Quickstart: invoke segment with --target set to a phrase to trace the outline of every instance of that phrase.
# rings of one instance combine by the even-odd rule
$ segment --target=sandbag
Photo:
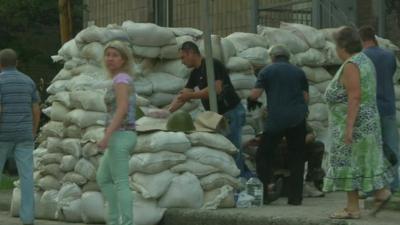
[[[92,25],[82,30],[76,35],[75,39],[78,45],[81,46],[85,45],[85,44],[94,42],[105,43],[107,39],[106,32],[106,28],[100,27],[94,26],[96,25]]]
[[[147,198],[157,199],[163,195],[168,188],[173,178],[177,176],[177,174],[173,173],[169,170],[165,170],[165,171],[155,174],[147,175],[149,174],[137,173],[133,174],[132,177],[133,182],[132,184],[135,190],[137,190],[144,198],[149,199]]]
[[[40,199],[39,207],[39,211],[41,211],[42,217],[44,219],[53,220],[57,219],[55,215],[57,210],[57,201],[56,199],[58,194],[58,190],[48,190],[44,192]]]
[[[188,35],[194,37],[199,37],[203,35],[203,32],[200,30],[194,28],[188,27],[169,27],[167,28],[173,32],[175,36],[183,36]]]
[[[62,122],[51,121],[42,127],[41,128],[42,133],[47,136],[50,137],[56,137],[61,138],[63,137],[63,133],[64,127]]]
[[[252,66],[249,60],[241,57],[230,57],[226,65],[226,68],[231,72],[238,72],[252,70]]]
[[[47,151],[50,153],[61,153],[62,151],[61,146],[60,148],[61,140],[60,138],[52,137],[48,137],[47,140]]]
[[[138,138],[137,144],[134,151],[137,152],[153,152],[168,151],[173,152],[182,153],[190,149],[191,145],[189,140],[183,132],[168,132],[161,131],[153,133],[144,135],[140,135]]]
[[[71,39],[64,44],[63,45],[58,51],[58,55],[62,56],[64,59],[65,60],[71,59],[75,57],[79,57],[79,50],[76,43],[75,39]]]
[[[267,49],[262,47],[251,47],[253,48],[249,48],[239,53],[238,52],[238,56],[248,60],[254,65],[260,66],[264,66],[268,64],[270,64],[271,60],[270,61],[269,53]]]
[[[203,191],[201,188],[200,183],[196,176],[190,173],[185,173],[172,179],[170,186],[167,191],[160,199],[158,203],[160,207],[171,208],[200,208],[203,203]]]
[[[80,90],[88,90],[92,88],[93,84],[94,84],[99,80],[87,74],[83,74],[81,75],[73,77],[71,80],[70,79],[66,85],[66,89],[69,91],[74,92]]]
[[[149,106],[151,103],[149,100],[143,97],[136,94],[136,102],[137,106]]]
[[[204,205],[201,207],[204,209],[208,209],[227,208],[234,208],[235,206],[235,201],[234,197],[233,188],[228,185],[223,186],[223,187],[208,191],[204,193]]]
[[[92,42],[82,47],[80,54],[80,57],[88,60],[92,60],[96,62],[100,62],[103,60],[104,50],[104,46],[101,44],[97,42]]]
[[[264,37],[271,46],[274,45],[280,44],[284,45],[289,49],[291,53],[296,54],[296,53],[305,52],[309,47],[305,41],[294,34],[290,31],[282,29],[275,28],[258,25],[257,28],[257,33]]]
[[[50,106],[51,107],[47,107],[41,110],[43,114],[47,116],[47,117],[51,117],[51,111],[52,107]]]
[[[151,81],[146,78],[139,78],[135,80],[134,84],[136,93],[140,95],[144,95],[148,96],[152,94],[153,92],[153,85]]]
[[[95,143],[96,143],[101,140],[104,136],[105,131],[105,127],[99,126],[91,126],[93,127],[88,127],[85,131],[85,132],[82,137],[81,142],[84,143],[90,142]]]
[[[63,121],[65,120],[67,113],[68,115],[69,109],[62,104],[58,102],[53,102],[52,107],[51,113],[50,116],[51,120],[56,121],[64,122]]]
[[[81,175],[75,172],[69,172],[63,177],[62,182],[64,183],[68,182],[77,184],[78,185],[83,185],[87,183],[87,179]]]
[[[60,168],[60,165],[56,163],[53,163],[45,165],[40,168],[41,175],[44,176],[49,175],[59,180],[64,176],[64,174]]]
[[[82,212],[81,213],[82,219],[84,223],[104,223],[105,221],[105,215],[106,215],[103,196],[100,192],[86,192],[82,194],[81,203],[81,208]]]
[[[89,111],[104,112],[108,111],[104,100],[105,92],[104,90],[87,90],[85,91],[75,91],[70,93],[70,100],[72,105],[76,108],[80,108]]]
[[[124,41],[128,42],[129,41],[129,37],[126,31],[121,26],[114,24],[108,24],[106,28],[106,42],[109,42],[115,40]]]
[[[161,108],[171,103],[175,97],[175,94],[167,93],[163,93],[159,92],[161,93],[155,93],[150,96],[149,99],[150,100],[152,105],[156,106]]]
[[[66,91],[66,88],[67,84],[71,81],[67,80],[57,80],[53,83],[46,89],[47,93],[54,95],[58,93],[59,92]]]
[[[175,153],[164,151],[156,153],[142,153],[133,155],[129,162],[129,168],[130,174],[137,172],[147,173],[152,174],[160,172],[180,163],[184,162],[186,160],[186,156],[179,153]]]
[[[378,41],[378,46],[390,51],[395,52],[399,51],[400,50],[399,47],[392,43],[390,40],[379,37],[376,37],[377,43]]]
[[[74,170],[75,166],[78,161],[74,156],[70,155],[67,155],[63,156],[61,161],[60,168],[61,170],[65,172],[69,172]]]
[[[100,163],[102,156],[103,155],[100,154],[93,156],[88,159],[93,166],[97,169]]]
[[[88,61],[80,58],[75,58],[75,57],[69,60],[64,63],[64,69],[69,70],[75,69],[74,68],[84,64]]]
[[[204,146],[219,150],[221,150],[227,153],[232,155],[237,153],[238,152],[237,148],[233,145],[231,141],[224,136],[220,134],[216,133],[200,132],[195,132],[190,134],[189,133],[188,137],[191,143],[195,146]]]
[[[166,210],[165,208],[161,208],[157,205],[157,201],[156,200],[148,199],[143,198],[139,193],[135,192],[133,192],[133,221],[135,225],[154,225],[158,224],[163,217],[164,213]]]
[[[251,33],[238,32],[234,32],[226,37],[224,37],[232,42],[232,43],[235,47],[237,53],[241,52],[249,48],[258,47],[268,48],[269,47],[269,43],[268,42],[265,38],[260,35]]]
[[[152,83],[154,93],[155,92],[159,92],[175,94],[179,92],[184,86],[185,85],[184,80],[176,76],[167,73],[157,72],[158,73],[153,73],[149,74],[146,78],[150,80]]]
[[[192,147],[191,149],[186,152],[185,153],[185,154],[188,158],[199,162],[205,164],[213,166],[220,169],[225,172],[232,176],[237,177],[240,173],[240,171],[236,166],[235,162],[231,156],[224,152],[216,150],[211,149],[207,147]]]
[[[57,204],[57,210],[55,215],[58,220],[60,220],[70,222],[80,222],[82,221],[81,214],[81,202],[80,198],[82,194],[81,190],[76,184],[66,183],[61,188],[56,198]]]
[[[132,48],[132,53],[137,56],[148,58],[158,58],[160,55],[161,50],[160,47],[154,46],[156,47],[150,46],[143,46],[133,45]]]
[[[227,174],[219,173],[214,173],[200,179],[201,186],[205,191],[209,191],[218,188],[225,186],[223,185],[228,185],[236,189],[238,189],[240,186],[240,182],[235,178]]]
[[[71,108],[71,104],[70,99],[69,92],[61,91],[63,92],[59,92],[53,96],[53,101],[57,101],[63,104],[65,107],[70,108]]]
[[[82,132],[81,128],[76,125],[71,125],[67,127],[64,130],[64,137],[71,138],[81,138],[82,134]]]
[[[232,41],[226,38],[221,38],[221,44],[222,52],[223,62],[226,64],[229,60],[230,58],[235,56],[236,54],[236,49]]]
[[[185,161],[185,162],[172,167],[170,170],[175,173],[182,173],[189,172],[199,177],[205,176],[210,174],[213,173],[220,171],[221,170],[217,168],[209,165],[203,164],[193,160],[189,159]]]
[[[232,73],[231,72],[230,77],[232,84],[236,90],[241,89],[250,89],[254,88],[255,84],[257,80],[256,76],[249,75],[245,75],[240,73]]]
[[[313,121],[324,121],[328,120],[328,109],[327,105],[319,103],[315,104],[312,105],[308,107],[310,112],[308,116],[308,120]]]
[[[38,185],[42,190],[46,190],[44,191],[55,189],[53,190],[58,190],[61,186],[60,182],[54,177],[50,175],[47,175],[39,180]]]
[[[324,65],[340,65],[342,64],[342,60],[338,57],[336,49],[336,45],[333,43],[328,41],[325,46],[323,50],[322,51],[326,59]]]
[[[323,97],[321,93],[317,88],[313,86],[309,86],[309,103],[307,104],[312,105],[318,103],[322,103],[324,102]]]
[[[318,83],[314,84],[315,87],[323,94],[324,94],[326,89],[330,83],[332,81],[328,80],[320,83]]]
[[[280,24],[280,28],[288,30],[292,32],[300,38],[306,41],[307,44],[312,48],[320,49],[324,47],[325,45],[325,38],[324,33],[310,26],[305,25],[301,24],[289,23],[281,22]]]
[[[54,83],[55,81],[62,80],[70,80],[72,77],[72,73],[68,70],[64,69],[61,69],[52,80],[51,83]]]
[[[326,41],[335,43],[334,37],[333,37],[335,32],[339,31],[340,28],[323,28],[325,29],[320,29],[320,32],[322,32],[324,36]]]
[[[223,54],[221,44],[221,39],[219,35],[211,35],[211,41],[212,55],[214,59],[217,59],[221,61],[222,63],[223,59]],[[205,56],[205,52],[204,39],[200,39],[199,43],[198,41],[198,45],[201,55],[204,56]]]
[[[17,187],[13,189],[12,195],[10,208],[10,212],[11,216],[16,217],[18,217],[20,214],[21,197],[21,193],[20,188],[17,188]],[[34,193],[35,211],[35,218],[43,218],[43,214],[41,211],[40,205],[41,193],[36,192]]]
[[[319,67],[323,65],[324,65],[325,61],[326,60],[324,55],[321,51],[314,49],[310,49],[305,52],[294,55],[294,59],[296,63],[300,66],[304,65],[306,66]]]
[[[94,181],[96,177],[96,168],[87,160],[83,158],[81,158],[77,163],[75,166],[74,171],[79,174],[81,174],[81,175],[89,180]]]
[[[332,77],[328,71],[322,67],[318,67],[312,68],[305,66],[301,69],[305,72],[307,80],[308,80],[314,83],[318,83],[333,79],[332,78]]]
[[[95,125],[103,125],[106,117],[106,114],[101,112],[85,111],[81,109],[77,109],[70,111],[67,115],[65,122],[68,124],[74,124],[80,127],[80,128],[84,128]]]
[[[170,45],[164,46],[161,48],[160,54],[160,58],[163,59],[179,59],[179,49],[181,48],[182,44],[188,41],[190,41],[194,42],[195,40],[192,36],[186,35],[182,36],[176,37],[176,42],[178,42],[174,45]]]
[[[101,192],[101,191],[97,183],[98,182],[89,181],[89,182],[85,184],[82,188],[82,192],[88,192],[90,191]]]
[[[81,205],[81,199],[76,199],[71,201],[65,205],[57,212],[56,213],[56,218],[59,220],[74,223],[82,222],[82,218],[81,214],[82,210]]]
[[[97,146],[97,143],[89,142],[85,144],[82,148],[82,156],[85,158],[89,158],[93,156],[98,154],[99,152],[99,150]]]
[[[127,32],[132,44],[142,46],[162,46],[170,44],[175,44],[176,42],[174,33],[170,29],[163,27],[161,27],[151,23],[137,23],[130,21],[124,21],[122,26]]]
[[[81,154],[81,149],[80,140],[76,138],[66,138],[61,141],[60,147],[66,155],[67,154],[74,156],[76,158],[80,158]]]
[[[154,71],[157,71],[167,73],[181,78],[185,78],[189,77],[190,73],[190,69],[188,68],[183,64],[182,64],[181,60],[160,60],[156,65],[154,69]]]
[[[80,81],[82,83],[84,83],[85,80],[81,79],[83,78],[78,78],[76,77],[83,76],[90,77],[95,79],[97,83],[98,79],[99,79],[103,80],[108,78],[108,76],[105,70],[100,67],[98,66],[100,65],[95,65],[91,63],[85,63],[76,67],[71,70],[71,74],[75,76],[75,80],[76,84],[73,85],[79,85]],[[85,84],[85,85],[89,85],[87,84],[87,80]],[[92,83],[95,84],[95,83],[96,82]]]
[[[63,156],[63,154],[61,153],[49,153],[45,155],[41,158],[41,164],[45,165],[53,163],[60,163]]]

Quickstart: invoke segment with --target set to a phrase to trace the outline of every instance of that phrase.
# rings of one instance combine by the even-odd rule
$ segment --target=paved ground
[[[398,225],[400,220],[400,211],[395,211],[385,210],[375,218],[367,217],[367,211],[363,211],[363,216],[362,220],[344,221],[327,220],[328,215],[335,210],[342,208],[344,205],[344,193],[336,193],[328,195],[324,198],[305,199],[303,206],[289,206],[285,204],[285,199],[281,199],[271,205],[265,206],[261,208],[241,209],[202,210],[172,209],[167,211],[163,220],[159,225],[262,225],[355,225]],[[11,217],[7,211],[7,204],[11,196],[11,191],[2,191],[0,194],[0,225],[20,225],[18,218]],[[35,225],[71,225],[71,223],[38,220]],[[84,225],[81,223],[76,223],[73,225]]]

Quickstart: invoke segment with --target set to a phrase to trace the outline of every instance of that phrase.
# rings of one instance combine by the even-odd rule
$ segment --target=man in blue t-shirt
[[[33,160],[34,140],[39,125],[40,115],[39,98],[35,84],[30,77],[20,72],[16,69],[17,61],[17,55],[13,49],[5,49],[0,51],[0,148],[0,176],[8,155],[12,154],[16,162],[20,179],[21,189],[21,200],[19,216],[23,224],[34,224],[34,194],[33,171]]]
[[[288,196],[288,204],[295,205],[301,205],[302,201],[303,185],[303,180],[305,157],[306,118],[308,111],[307,100],[308,102],[308,83],[304,72],[297,67],[289,63],[290,53],[288,49],[282,45],[271,46],[270,53],[273,63],[260,71],[255,87],[252,90],[248,102],[249,106],[261,96],[265,90],[267,98],[267,116],[260,145],[257,151],[256,160],[256,165],[257,173],[264,185],[264,194],[267,201],[275,200],[270,196],[276,196],[273,190],[272,179],[272,166],[274,158],[274,151],[282,139],[282,137],[286,137],[288,149],[288,164],[290,172],[289,184],[290,190]]]
[[[396,113],[395,96],[393,78],[397,67],[395,55],[391,52],[379,47],[375,35],[375,29],[369,26],[362,26],[359,31],[363,44],[363,52],[370,58],[374,65],[376,70],[377,90],[377,103],[380,116],[382,131],[383,148],[385,157],[389,160],[394,167],[396,176],[391,186],[393,191],[399,190],[399,176],[398,172],[399,162],[398,133],[396,119]]]

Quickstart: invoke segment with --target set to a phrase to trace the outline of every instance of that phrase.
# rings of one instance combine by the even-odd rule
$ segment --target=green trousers
[[[129,187],[129,166],[130,154],[137,142],[137,136],[135,132],[131,131],[115,131],[112,135],[109,141],[108,148],[102,158],[97,173],[97,182],[108,204],[108,215],[107,224],[112,225],[133,225],[133,215],[132,204],[133,198],[132,193]]]

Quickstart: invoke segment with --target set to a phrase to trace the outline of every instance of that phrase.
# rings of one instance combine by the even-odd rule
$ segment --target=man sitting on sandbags
[[[305,174],[305,182],[303,188],[303,197],[323,197],[325,193],[321,192],[321,187],[325,173],[322,167],[322,163],[323,157],[325,150],[325,146],[323,142],[316,140],[316,136],[315,133],[311,127],[307,124],[307,130],[305,150],[305,160],[307,163],[307,168]],[[288,161],[288,152],[286,139],[282,137],[282,139],[278,146],[274,152],[273,166],[273,173],[275,181],[282,177],[283,177],[286,182],[285,178],[289,177],[290,173],[288,169],[289,168]],[[249,140],[244,146],[244,153],[248,154],[253,162],[256,154],[258,145],[259,146],[261,138],[258,136],[254,138]],[[283,185],[283,190],[278,190],[282,195],[286,195],[288,190],[288,186],[285,181]]]

